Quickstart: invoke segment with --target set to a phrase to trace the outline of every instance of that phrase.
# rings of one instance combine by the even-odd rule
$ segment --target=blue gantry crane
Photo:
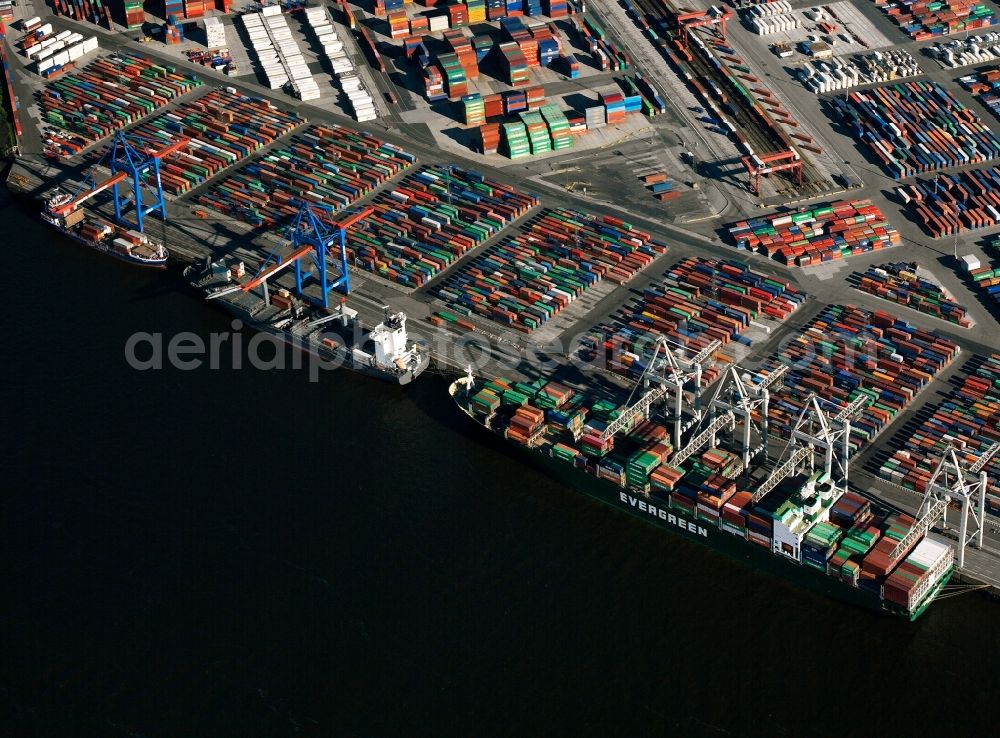
[[[124,173],[131,179],[132,189],[132,199],[135,207],[136,229],[144,233],[144,217],[152,212],[159,211],[161,218],[165,221],[167,217],[165,200],[160,175],[160,160],[182,148],[191,140],[183,136],[162,148],[152,151],[142,151],[130,142],[123,131],[118,131],[114,136],[110,149],[103,159],[113,175]],[[121,181],[116,181],[113,186],[113,194],[116,222],[125,223],[124,212],[130,197],[120,189]]]
[[[328,205],[303,203],[291,227],[291,240],[296,253],[300,252],[303,247],[312,247],[316,273],[303,267],[301,258],[295,260],[296,289],[299,295],[304,297],[303,286],[310,277],[317,279],[320,287],[320,297],[318,304],[325,308],[329,308],[329,293],[338,287],[346,294],[351,293],[346,248],[346,229],[371,215],[375,209],[369,205],[350,215],[337,219],[335,209]],[[338,249],[339,274],[332,276],[329,272],[328,255],[336,245]]]

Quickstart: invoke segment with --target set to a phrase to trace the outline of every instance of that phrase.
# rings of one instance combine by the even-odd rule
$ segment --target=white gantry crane
[[[794,423],[789,441],[782,456],[784,460],[752,494],[751,504],[757,503],[783,480],[808,462],[808,468],[811,473],[815,468],[815,451],[823,451],[823,470],[832,483],[835,479],[835,472],[839,471],[840,484],[846,489],[848,479],[851,420],[871,402],[871,398],[862,394],[831,417],[824,410],[817,395],[811,393]],[[842,447],[839,458],[834,454],[838,444]],[[791,452],[786,459],[784,454]]]
[[[759,382],[755,382],[749,373],[745,373],[735,364],[728,368],[719,382],[709,404],[710,411],[717,417],[719,412],[732,414],[742,423],[741,454],[744,469],[749,468],[751,460],[761,453],[767,458],[769,419],[769,388],[784,377],[787,371],[787,365],[782,365],[767,375]],[[752,447],[751,431],[755,431],[759,439],[759,444]],[[717,441],[714,431],[709,440],[711,446],[715,446]]]
[[[944,453],[929,481],[918,514],[918,520],[905,537],[897,545],[894,555],[904,550],[940,520],[943,528],[947,529],[946,511],[951,500],[961,504],[957,564],[959,568],[964,567],[964,559],[967,546],[972,544],[979,548],[983,546],[985,527],[985,501],[987,485],[986,465],[1000,452],[1000,442],[991,445],[975,462],[970,464],[961,460],[956,449],[952,446]]]
[[[710,361],[712,356],[721,346],[721,342],[714,340],[692,358],[680,357],[672,350],[668,341],[662,336],[656,339],[653,353],[640,379],[645,391],[644,395],[607,426],[601,435],[602,440],[607,440],[633,423],[639,416],[648,417],[651,406],[667,396],[671,389],[675,392],[671,421],[673,428],[673,448],[679,450],[684,432],[702,420],[701,397],[701,382],[704,365]],[[684,385],[690,381],[693,386],[694,401],[690,419],[685,421],[683,417],[684,397]]]

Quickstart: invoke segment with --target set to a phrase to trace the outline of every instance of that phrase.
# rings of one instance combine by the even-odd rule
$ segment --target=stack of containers
[[[353,112],[353,117],[360,122],[364,122],[376,119],[377,115],[372,95],[364,88],[360,78],[353,75],[345,75],[338,78],[344,94],[347,96]]]
[[[667,246],[619,219],[608,216],[600,218],[573,210],[547,209],[519,230],[518,234],[492,247],[436,288],[434,294],[457,309],[462,308],[509,327],[529,334],[601,280],[606,279],[618,284],[626,283],[666,250]]]
[[[449,28],[449,17],[447,13],[443,12],[437,14],[428,16],[429,28],[430,32],[433,33],[443,32]]]
[[[503,81],[513,87],[522,87],[530,84],[530,74],[527,61],[518,44],[513,42],[505,42],[498,45],[500,66],[503,73]]]
[[[39,74],[50,79],[64,71],[68,63],[76,62],[86,54],[98,49],[98,39],[94,36],[84,38],[81,34],[72,34],[70,38],[79,37],[80,40],[71,41],[64,51],[65,56],[57,53],[58,49],[53,49],[37,56],[36,68]]]
[[[952,361],[960,350],[956,343],[935,333],[924,331],[881,311],[869,311],[852,306],[830,305],[766,364],[770,369],[784,363],[790,367],[780,388],[773,389],[769,416],[776,427],[789,432],[800,410],[813,392],[839,408],[864,395],[871,402],[853,422],[850,444],[856,452],[871,440],[901,412],[910,405],[921,390]]]
[[[387,22],[390,38],[395,39],[403,38],[410,33],[410,25],[406,10],[391,10],[387,15]]]
[[[164,0],[164,14],[165,18],[168,22],[172,16],[176,19],[184,17],[184,4],[183,0]]]
[[[421,36],[429,33],[430,27],[429,18],[425,16],[417,16],[409,20],[409,25],[410,33],[415,36]]]
[[[569,123],[565,115],[556,105],[549,104],[540,106],[539,111],[547,126],[553,150],[558,151],[574,147],[574,140],[570,131]]]
[[[937,317],[965,328],[971,328],[973,324],[965,307],[958,304],[947,294],[940,285],[922,278],[910,270],[910,265],[906,263],[885,264],[880,267],[872,266],[863,274],[857,275],[857,289],[886,300],[907,306],[924,313]]]
[[[303,202],[323,203],[339,209],[349,206],[413,163],[416,157],[398,148],[369,136],[333,125],[311,127],[306,131],[295,134],[287,145],[271,151],[231,175],[197,198],[198,202],[252,224],[273,228],[295,215]]]
[[[801,547],[801,553],[802,563],[826,573],[828,562],[834,554],[843,535],[843,529],[830,522],[823,521],[816,524],[808,531]]]
[[[932,180],[917,180],[914,184],[899,187],[896,191],[900,198],[918,217],[928,232],[936,238],[985,227],[994,227],[1000,220],[1000,166],[984,169],[967,170],[957,175],[939,174]]]
[[[505,0],[486,0],[486,16],[488,21],[498,20],[508,14],[506,11]]]
[[[227,46],[225,25],[217,16],[211,16],[205,18],[204,22],[206,34],[206,44],[209,49],[213,49],[222,48]]]
[[[173,45],[181,43],[184,39],[183,30],[183,26],[176,22],[176,17],[172,15],[163,28],[164,38],[164,43],[168,45]]]
[[[46,86],[41,95],[41,106],[44,120],[52,125],[72,132],[92,141],[97,141],[147,116],[170,101],[202,85],[193,75],[179,74],[174,67],[156,65],[146,58],[132,54],[116,54],[95,61],[75,74],[65,76]]]
[[[504,115],[504,105],[503,96],[498,94],[487,95],[483,100],[485,117],[488,118],[496,118]]]
[[[640,376],[651,359],[656,336],[663,336],[694,355],[716,340],[725,345],[733,341],[749,344],[744,334],[754,321],[766,319],[785,320],[805,301],[805,294],[798,291],[787,282],[751,270],[746,264],[733,260],[712,260],[688,258],[673,266],[659,283],[646,287],[641,296],[625,304],[607,320],[594,326],[585,342],[591,353],[587,358],[613,373],[628,377]],[[706,384],[717,376],[716,368],[710,367],[702,376]]]
[[[943,0],[936,2],[925,0],[903,0],[889,3],[885,0],[876,0],[876,5],[882,7],[885,13],[915,41],[924,41],[936,36],[958,33],[988,27],[997,24],[998,20],[993,10],[987,5],[969,0]]]
[[[994,442],[1000,442],[1000,353],[986,357],[975,357],[964,368],[960,386],[953,388],[939,405],[933,408],[930,416],[914,430],[906,435],[903,447],[884,463],[880,471],[882,476],[908,489],[923,494],[940,458],[948,448],[957,447],[965,460],[974,463]],[[988,481],[987,502],[995,514],[1000,514],[1000,457],[994,456],[985,469]]]
[[[568,14],[568,4],[567,0],[546,0],[543,4],[544,15],[545,15],[553,19],[566,17]]]
[[[509,91],[502,94],[503,106],[503,113],[509,115],[528,110],[527,95],[527,91]]]
[[[470,40],[459,28],[447,31],[443,34],[444,40],[448,43],[463,69],[465,73],[466,78],[471,80],[478,78],[478,62],[477,57]]]
[[[527,16],[538,16],[542,15],[542,11],[541,0],[522,0],[523,14]]]
[[[444,77],[446,94],[450,100],[456,100],[468,94],[468,84],[466,72],[456,54],[451,53],[439,55],[437,60]]]
[[[531,154],[535,155],[548,152],[552,150],[551,142],[544,119],[537,113],[521,113],[520,117],[526,128]]]
[[[184,0],[184,4],[185,18],[192,19],[203,17],[206,9],[204,0]]]
[[[439,69],[435,66],[427,66],[424,70],[424,77],[425,97],[429,102],[433,102],[447,98],[444,85],[444,79]]]
[[[462,97],[463,115],[463,120],[466,126],[483,126],[486,121],[485,105],[482,97],[478,92]]]
[[[543,410],[526,405],[522,405],[515,410],[504,433],[505,438],[524,445],[530,445],[536,440],[539,433],[542,429],[545,414]]]
[[[494,43],[492,38],[487,35],[479,35],[472,38],[473,47],[475,52],[477,65],[485,59],[493,48]]]
[[[263,99],[227,92],[221,88],[213,90],[199,99],[185,103],[159,116],[145,121],[132,130],[131,134],[147,143],[150,149],[166,146],[184,135],[190,142],[182,149],[161,160],[161,178],[165,189],[172,194],[180,195],[216,175],[222,170],[250,156],[264,146],[289,133],[304,122],[296,113],[281,111]]]
[[[470,25],[487,22],[486,0],[468,0],[467,5],[467,20]]]
[[[402,10],[404,7],[404,0],[374,0],[374,12],[376,16],[381,17],[386,15],[390,12]]]
[[[926,81],[910,81],[850,93],[845,107],[854,127],[855,138],[864,141],[892,177],[900,179],[939,169],[989,161],[1000,156],[1000,139],[974,114],[937,83]]]
[[[925,536],[909,556],[889,575],[884,584],[883,595],[885,600],[911,611],[915,609],[931,588],[952,571],[954,554],[952,548],[948,543]]]
[[[868,200],[843,200],[792,213],[785,212],[728,225],[728,233],[738,249],[755,251],[789,265],[806,266],[893,246],[901,241],[897,230],[887,222],[882,212]]]
[[[545,94],[544,87],[540,86],[527,88],[524,92],[526,106],[528,111],[534,111],[539,110],[545,103]]]
[[[988,302],[993,303],[1000,308],[1000,261],[995,261],[989,265],[983,267],[977,258],[971,263],[966,262],[966,270],[970,279],[977,288],[982,291],[982,295]],[[1000,255],[1000,241],[995,239],[990,242],[988,248]]]
[[[600,94],[599,99],[605,110],[605,122],[610,125],[624,123],[626,114],[625,99],[621,93],[616,92],[614,93],[604,93]]]
[[[467,9],[464,3],[457,2],[447,7],[450,28],[457,28],[461,26],[467,25],[468,21]]]
[[[263,72],[269,89],[279,89],[288,83],[289,79],[278,53],[273,44],[263,15],[259,13],[250,13],[239,16],[246,30],[255,54]]]
[[[142,0],[124,0],[124,6],[126,26],[131,30],[141,28],[145,20],[145,15],[143,7]]]
[[[908,548],[900,551],[894,555],[894,551],[897,546],[906,536],[915,523],[914,518],[908,514],[897,513],[888,515],[883,525],[882,535],[872,549],[863,559],[861,577],[873,579],[887,576],[903,559],[920,539],[915,539]]]
[[[348,252],[353,264],[406,287],[418,287],[429,281],[460,257],[486,240],[537,203],[535,196],[520,194],[508,186],[488,180],[478,173],[453,167],[425,167],[407,178],[398,186],[379,195],[373,204],[375,211],[348,235]]]
[[[506,122],[502,124],[504,152],[509,158],[513,160],[525,157],[531,154],[526,128],[523,122]]]
[[[597,105],[586,108],[584,111],[586,127],[589,130],[600,128],[606,126],[606,112],[603,105]]]
[[[480,126],[480,151],[484,154],[496,154],[500,143],[500,125],[495,123],[485,124]]]

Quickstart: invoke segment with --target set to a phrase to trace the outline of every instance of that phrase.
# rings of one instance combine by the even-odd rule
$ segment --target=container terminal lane
[[[384,192],[427,165],[455,165],[538,198],[539,203],[486,237],[418,286],[401,284],[353,265],[349,303],[368,324],[378,323],[386,304],[409,315],[411,332],[427,341],[441,371],[461,372],[480,352],[456,349],[457,344],[491,344],[493,357],[477,373],[530,381],[543,377],[623,401],[635,383],[593,360],[581,365],[578,339],[663,282],[664,274],[685,259],[741,260],[761,275],[773,275],[808,295],[802,306],[783,319],[760,317],[745,334],[748,340],[725,346],[725,357],[752,371],[764,366],[830,305],[846,304],[890,314],[954,342],[962,351],[851,460],[851,486],[893,508],[916,513],[922,496],[880,475],[880,464],[900,447],[903,429],[916,426],[962,377],[970,358],[997,354],[997,312],[972,292],[951,253],[984,255],[983,242],[995,229],[933,240],[892,194],[897,183],[828,112],[829,99],[818,99],[784,70],[784,61],[767,50],[767,37],[751,34],[734,9],[724,51],[754,78],[775,91],[771,102],[823,155],[806,154],[806,186],[796,193],[794,173],[764,173],[754,194],[743,153],[732,146],[740,137],[723,135],[703,124],[706,105],[663,56],[625,6],[602,0],[590,4],[587,14],[609,29],[608,40],[629,54],[632,62],[669,100],[667,113],[615,134],[605,128],[598,143],[562,154],[513,161],[441,144],[444,121],[424,109],[418,93],[397,86],[398,78],[369,66],[364,71],[381,114],[378,120],[360,124],[336,107],[298,100],[259,84],[253,75],[223,77],[203,70],[160,43],[138,43],[135,31],[117,31],[55,15],[39,1],[18,4],[17,18],[38,17],[54,29],[96,34],[102,56],[115,52],[134,53],[199,77],[205,86],[165,105],[148,118],[176,109],[209,90],[224,86],[300,114],[307,122],[169,201],[167,223],[148,218],[147,231],[163,240],[175,260],[189,262],[226,258],[245,262],[247,273],[255,274],[268,254],[286,248],[282,235],[265,226],[253,226],[200,204],[198,198],[240,169],[282,147],[310,126],[335,125],[366,132],[415,156],[416,163],[350,204],[351,210],[380,202]],[[586,290],[532,331],[515,330],[475,313],[459,316],[472,330],[439,318],[452,307],[443,297],[456,277],[478,267],[478,259],[550,211],[577,210],[611,223],[623,221],[668,247],[620,285],[606,279]],[[899,231],[899,242],[884,253],[871,251],[800,268],[732,247],[723,225],[760,217],[777,207],[808,208],[847,199],[869,199]],[[57,164],[41,155],[45,144],[36,100],[46,81],[29,70],[13,42],[19,35],[8,24],[7,51],[14,92],[20,103],[20,152],[7,179],[10,188],[38,199],[58,184],[71,191],[82,181],[107,139]],[[968,330],[851,287],[850,275],[889,262],[918,262],[966,308],[975,325]],[[924,55],[872,3],[850,3],[869,24],[918,58],[926,79],[938,82],[989,125],[996,125],[989,110],[954,83],[970,70],[944,69]],[[1000,588],[1000,517],[987,515],[983,548],[969,547],[954,582]],[[667,171],[683,194],[684,209],[657,202],[639,180],[652,171]],[[616,81],[618,74],[589,69],[591,78],[546,80],[546,93],[572,95]],[[752,125],[752,103],[733,106],[728,99],[718,107],[733,110],[736,124]],[[716,54],[714,29],[708,24],[686,30]],[[947,513],[951,525],[937,534],[954,540],[960,517],[954,505]],[[696,55],[691,63],[698,76],[711,77],[710,64]],[[288,270],[271,287],[295,290]],[[114,213],[98,196],[92,206],[106,216]],[[634,7],[652,16],[659,6],[642,2]],[[951,174],[991,164],[982,162],[946,170]],[[746,137],[752,145],[765,143],[759,130]],[[377,28],[368,2],[363,22]],[[233,23],[228,44],[239,45]],[[772,439],[775,457],[782,446]],[[841,182],[858,185],[846,192]]]

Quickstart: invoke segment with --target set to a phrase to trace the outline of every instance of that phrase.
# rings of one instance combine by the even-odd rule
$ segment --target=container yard
[[[645,370],[655,349],[655,338],[662,336],[692,353],[698,353],[716,340],[724,347],[733,342],[751,346],[753,341],[746,334],[763,321],[784,321],[805,301],[805,295],[787,282],[750,269],[746,264],[733,260],[710,260],[702,258],[688,258],[673,266],[660,281],[644,289],[641,297],[631,299],[607,320],[592,328],[584,349],[588,359],[617,374],[636,380]],[[702,379],[706,385],[716,380],[721,370],[714,365],[703,372]]]
[[[936,282],[928,278],[930,275],[921,276],[919,266],[906,262],[869,267],[863,274],[857,274],[857,288],[862,291],[955,324],[963,328],[971,328],[974,324],[968,315],[965,307],[955,302],[951,295]]]
[[[754,251],[787,265],[808,266],[890,247],[899,242],[899,233],[886,219],[881,210],[869,200],[839,201],[805,210],[781,213],[732,224],[727,229],[728,236],[738,249]]]
[[[959,345],[935,332],[928,332],[880,310],[871,311],[848,305],[829,305],[807,325],[803,332],[787,343],[780,355],[771,359],[771,371],[782,365],[788,366],[782,385],[774,393],[770,407],[770,419],[777,427],[790,431],[806,400],[815,394],[838,405],[846,405],[863,395],[870,402],[852,422],[850,444],[855,453],[871,442],[900,413],[910,406],[918,395],[959,353]]]
[[[913,42],[892,43],[850,2],[799,9],[775,2],[744,13],[642,2],[570,4],[490,0],[442,6],[378,0],[374,4],[230,9],[181,4],[174,21],[149,16],[127,36],[63,14],[32,44],[98,34],[101,56],[39,76],[36,59],[16,55],[15,95],[39,103],[45,159],[24,157],[11,181],[41,197],[58,181],[66,194],[46,202],[51,223],[100,217],[138,240],[143,237],[126,194],[123,215],[114,216],[114,201],[134,174],[118,161],[89,169],[122,129],[160,179],[144,225],[177,261],[205,262],[231,299],[264,308],[277,332],[294,333],[309,303],[329,321],[348,309],[370,326],[404,310],[417,343],[430,347],[440,373],[464,372],[463,341],[498,349],[477,371],[472,414],[513,443],[612,489],[611,503],[636,510],[702,538],[719,536],[793,567],[781,576],[832,579],[847,600],[917,618],[947,582],[960,551],[935,522],[925,526],[910,471],[841,486],[806,471],[790,429],[817,397],[833,429],[850,417],[849,449],[873,475],[896,458],[886,434],[953,402],[972,418],[913,437],[930,470],[950,444],[985,453],[994,439],[989,367],[996,328],[982,306],[1000,290],[1000,264],[977,256],[953,265],[924,235],[953,236],[955,253],[977,252],[965,232],[997,224],[996,171],[983,167],[951,175],[928,171],[996,160],[1000,142],[978,116],[992,104],[992,69],[965,81],[978,100],[964,107],[942,70],[927,81],[889,82],[921,74]],[[918,178],[892,188],[850,166],[860,139],[894,179]],[[740,381],[745,402],[761,402],[728,425],[718,417],[737,400]],[[788,36],[794,57],[777,58],[767,47]],[[541,369],[523,358],[560,344]],[[991,504],[999,505],[995,461],[989,465]],[[916,266],[945,261],[938,281]],[[957,377],[959,351],[976,369]],[[787,80],[792,67],[804,70],[803,86]],[[892,246],[892,260],[864,255]],[[744,449],[742,417],[755,438]],[[670,350],[679,375],[666,377]],[[977,563],[992,554],[969,547]],[[789,446],[799,459],[785,469]],[[960,568],[962,582],[979,575]]]
[[[987,357],[974,357],[965,364],[957,385],[950,389],[944,400],[931,407],[929,416],[903,437],[901,445],[881,466],[880,473],[896,484],[919,493],[924,493],[942,453],[950,447],[958,447],[962,455],[973,462],[995,443],[1000,442],[1000,353]],[[987,466],[988,500],[992,515],[1000,515],[1000,458],[994,455]]]
[[[432,279],[465,254],[508,226],[538,204],[537,196],[519,192],[507,185],[488,179],[477,172],[454,167],[424,167],[405,178],[396,186],[387,189],[374,200],[374,212],[347,237],[348,254],[352,264],[405,287],[416,289]]]
[[[996,25],[998,21],[994,10],[987,5],[969,0],[959,0],[940,2],[927,2],[927,0],[903,0],[899,1],[875,0],[875,4],[883,9],[887,16],[906,34],[915,41],[925,41],[937,36],[971,31]]]
[[[925,230],[935,238],[957,234],[964,231],[995,227],[1000,220],[1000,197],[996,188],[1000,182],[1000,168],[992,167],[987,169],[967,170],[957,175],[939,174],[929,180],[917,179],[914,184],[898,187],[895,192],[899,198],[915,215]]]
[[[1000,138],[969,109],[937,83],[928,81],[911,81],[848,93],[848,102],[836,101],[857,140],[863,142],[874,157],[894,179],[903,179],[934,170],[990,161],[1000,155]]]
[[[959,79],[959,82],[996,116],[1000,119],[1000,95],[996,94],[1000,86],[1000,68],[993,67],[979,70],[974,74],[965,76]]]
[[[860,55],[851,60],[835,57],[827,61],[818,60],[804,63],[796,72],[799,79],[806,88],[816,94],[821,94],[846,89],[857,86],[884,82],[922,75],[923,72],[913,57],[906,50],[889,50],[884,52],[876,51],[866,55]]]
[[[182,150],[173,153],[164,159],[160,175],[165,190],[173,195],[180,195],[212,178],[226,168],[242,161],[304,123],[296,113],[282,111],[265,100],[244,96],[218,88],[195,100],[183,103],[172,110],[145,121],[131,130],[132,136],[157,148],[168,145],[180,135],[189,140]]]
[[[993,32],[990,33],[937,43],[925,48],[925,53],[935,59],[944,67],[950,69],[993,61],[1000,57],[1000,34]]]
[[[102,140],[118,130],[135,123],[159,108],[202,85],[201,81],[189,73],[178,71],[175,67],[158,65],[145,58],[131,54],[115,54],[90,63],[82,70],[60,77],[46,87],[40,98],[43,119],[51,125],[84,138],[92,143]]]
[[[618,285],[625,284],[667,250],[667,245],[625,222],[608,216],[601,218],[578,211],[547,208],[528,222],[517,235],[508,238],[476,257],[457,273],[449,276],[432,291],[451,308],[486,318],[524,333],[535,330],[593,287],[605,280]]]
[[[297,212],[303,202],[321,203],[340,209],[349,206],[415,162],[415,157],[395,146],[369,136],[335,125],[315,125],[293,136],[288,145],[273,150],[239,170],[197,197],[197,202],[255,226],[274,227],[284,223]]]

